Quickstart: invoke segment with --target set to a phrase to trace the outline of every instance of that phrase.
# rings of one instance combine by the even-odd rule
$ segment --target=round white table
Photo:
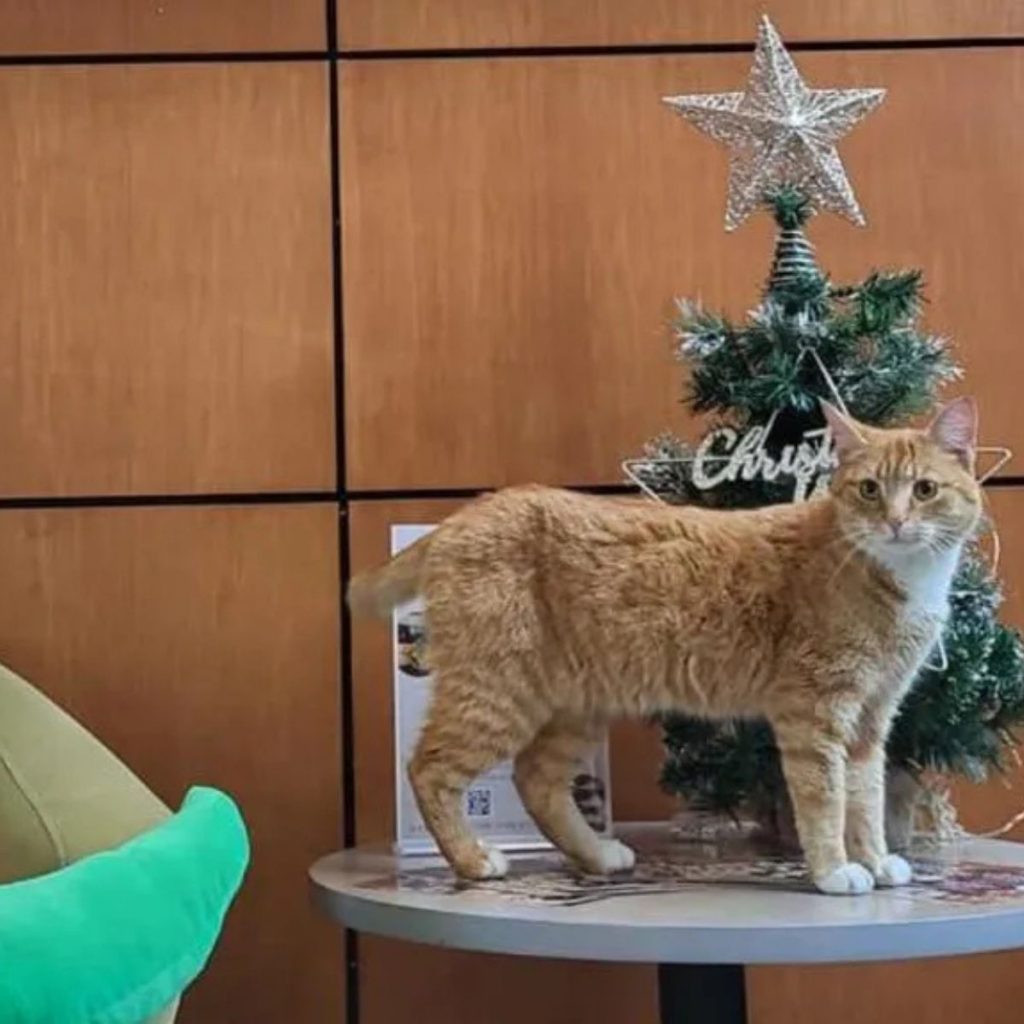
[[[886,890],[859,897],[822,896],[811,889],[797,864],[748,845],[719,846],[674,840],[667,825],[622,827],[617,833],[639,851],[636,873],[613,880],[575,879],[556,853],[513,855],[509,879],[461,887],[440,859],[427,857],[400,858],[382,849],[352,849],[326,856],[310,869],[315,898],[331,917],[353,930],[453,948],[517,955],[593,960],[658,963],[661,1021],[694,1024],[738,1024],[746,1019],[744,965],[894,960],[973,953],[1024,947],[1024,844],[974,839],[922,852],[915,860],[919,881],[907,889]]]

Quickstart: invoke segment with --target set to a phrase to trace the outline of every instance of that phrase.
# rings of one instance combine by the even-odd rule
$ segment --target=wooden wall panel
[[[0,251],[0,393],[0,493],[4,496],[319,489],[333,486],[334,445],[331,316],[329,159],[325,67],[285,64],[3,68],[0,76],[0,232],[7,241]]]
[[[613,725],[611,735],[611,756],[613,763],[612,792],[613,812],[617,821],[663,821],[672,818],[681,808],[680,801],[661,790],[659,780],[664,754],[660,727],[641,721],[622,721]]]
[[[840,1024],[890,1024],[911,1019],[917,1024],[957,1024],[968,1020],[982,1024],[1017,1024],[1020,1018],[1020,1003],[1024,993],[1024,954],[1018,952],[871,965],[835,965],[794,968],[758,968],[747,971],[748,1007],[753,1024],[817,1024],[829,1020]]]
[[[209,969],[186,998],[180,1024],[218,1024],[236,1020],[254,1024],[320,1024],[340,1018],[343,977],[340,933],[309,904],[305,871],[313,859],[338,845],[340,834],[339,764],[337,520],[334,506],[297,506],[95,509],[0,512],[0,604],[0,658],[57,700],[117,753],[173,807],[192,783],[222,787],[238,800],[253,837],[252,867]]]
[[[443,949],[366,936],[360,938],[360,1024],[519,1024],[528,1020],[533,1024],[562,1024],[579,1021],[595,1024],[657,1024],[656,968],[645,965],[601,963],[502,956]]]
[[[323,0],[0,0],[0,53],[7,55],[46,54],[138,53],[314,50],[325,46],[325,20]]]
[[[729,235],[722,228],[727,171],[725,151],[678,119],[658,101],[666,93],[731,89],[742,85],[750,57],[739,55],[372,62],[343,66],[343,200],[349,485],[358,488],[482,486],[529,479],[580,484],[618,480],[620,460],[662,429],[694,430],[677,403],[682,381],[664,326],[674,295],[694,296],[739,316],[754,303],[771,258],[771,232],[765,216]],[[929,324],[955,339],[969,370],[967,385],[981,397],[986,436],[1024,448],[1024,431],[1013,411],[1023,351],[1016,341],[1015,252],[1024,230],[1024,125],[1012,113],[1024,100],[1024,52],[1014,49],[801,54],[800,63],[813,85],[886,85],[889,101],[846,140],[843,153],[871,225],[864,231],[827,216],[811,229],[823,266],[840,279],[861,278],[877,266],[922,265],[929,285]]]
[[[349,50],[372,49],[576,46],[733,43],[750,40],[765,4],[751,0],[634,0],[628,4],[619,0],[347,0],[339,5],[339,44]],[[1014,0],[900,0],[884,3],[861,0],[825,3],[820,0],[779,0],[768,11],[788,40],[939,39],[945,38],[1018,36],[1024,33],[1024,9]]]

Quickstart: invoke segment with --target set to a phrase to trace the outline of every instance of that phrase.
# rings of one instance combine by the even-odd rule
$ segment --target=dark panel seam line
[[[344,951],[347,983],[346,988],[345,1024],[359,1024],[359,986],[358,982],[359,974],[359,934],[354,930],[346,929],[344,933]]]
[[[368,502],[399,500],[424,500],[469,498],[500,489],[494,486],[477,487],[388,489],[356,489],[346,492],[346,499],[351,502],[363,501]],[[605,484],[553,484],[549,486],[590,494],[625,495],[639,493],[638,487],[625,483],[609,483]],[[1024,486],[1024,476],[999,476],[985,482],[984,488],[1005,489]]]
[[[18,55],[0,54],[0,67],[37,66],[128,65],[153,64],[267,63],[296,62],[326,62],[329,56],[328,50],[301,51],[204,52],[61,54]]]
[[[0,497],[0,510],[37,509],[256,505],[279,505],[336,503],[341,511],[347,502],[366,502],[470,498],[500,488],[492,486],[445,488],[411,488],[321,491],[200,493],[176,494],[40,496]],[[551,486],[584,493],[622,495],[637,493],[637,489],[630,484],[555,484]],[[985,482],[985,488],[994,490],[1024,487],[1024,475],[998,476]]]
[[[318,491],[286,492],[219,493],[125,495],[26,496],[0,497],[0,509],[117,508],[121,507],[166,506],[268,505],[281,505],[338,502],[339,496],[337,491]]]
[[[340,115],[338,89],[338,66],[336,58],[332,57],[328,65],[329,146],[331,202],[332,299],[335,429],[335,467],[340,505],[345,499],[344,486],[347,474],[346,461],[344,325],[342,282],[342,257],[340,187],[341,173],[339,147],[340,137]],[[342,734],[344,757],[344,770],[342,784],[344,803],[344,842],[346,846],[355,845],[356,827],[354,806],[353,747],[350,623],[346,605],[342,602],[340,627],[342,648]],[[339,509],[340,523],[341,587],[343,596],[349,579],[349,530],[343,507]],[[335,29],[334,1],[328,3],[328,32]]]
[[[352,626],[346,596],[351,569],[350,526],[345,489],[347,479],[345,409],[344,319],[342,273],[340,136],[341,128],[337,43],[337,0],[325,0],[325,30],[328,55],[328,105],[332,271],[332,316],[333,332],[336,489],[338,493],[339,636],[341,652],[340,679],[341,788],[343,804],[342,841],[345,846],[355,846],[357,824],[355,810],[355,748]],[[347,927],[343,935],[345,984],[344,1024],[360,1024],[360,1002],[359,935]]]
[[[342,758],[342,798],[343,802],[342,843],[347,848],[356,844],[356,797],[354,743],[354,680],[351,618],[346,599],[351,565],[350,540],[350,518],[345,507],[341,506],[338,513],[339,569],[339,597],[341,662],[340,669],[340,719]],[[347,927],[344,931],[345,981],[345,1024],[360,1024],[358,933]]]
[[[383,49],[341,50],[338,54],[343,61],[367,61],[510,58],[725,54],[753,52],[754,42],[739,42],[673,43],[499,47]],[[929,49],[948,50],[975,48],[1004,48],[1024,45],[1024,37],[974,37],[935,39],[889,39],[815,40],[787,42],[787,49],[796,52],[919,50]]]
[[[343,494],[347,475],[347,464],[345,414],[346,381],[344,351],[344,324],[341,221],[340,113],[339,107],[338,66],[336,59],[331,59],[328,65],[330,173],[331,205],[331,249],[332,255],[331,276],[332,344],[334,367],[335,429],[335,460],[336,484],[339,494]]]
[[[347,500],[351,502],[362,501],[369,502],[395,500],[420,500],[469,498],[501,489],[494,486],[481,486],[479,487],[445,488],[351,490],[346,493]],[[566,485],[553,484],[549,486],[586,493],[614,495],[636,493],[638,489],[630,484]]]
[[[167,64],[243,63],[354,61],[382,61],[424,59],[458,59],[584,56],[614,56],[674,54],[722,54],[752,52],[753,42],[669,43],[500,47],[379,49],[341,49],[278,51],[202,51],[171,52],[4,54],[0,56],[0,67]],[[793,52],[839,51],[912,50],[930,49],[947,50],[975,48],[996,49],[1024,46],[1024,36],[991,37],[979,36],[941,39],[890,39],[810,40],[787,43],[787,48]]]

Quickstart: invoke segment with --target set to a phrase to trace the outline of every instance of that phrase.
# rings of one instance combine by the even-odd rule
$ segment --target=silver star
[[[835,142],[850,131],[854,125],[881,103],[885,89],[808,89],[770,21],[765,15],[760,24],[754,59],[745,92],[686,95],[663,98],[665,102],[701,130],[730,148],[730,175],[726,219],[726,230],[733,230],[764,202],[767,193],[782,185],[794,186],[816,206],[844,216],[859,226],[865,222],[835,147]]]

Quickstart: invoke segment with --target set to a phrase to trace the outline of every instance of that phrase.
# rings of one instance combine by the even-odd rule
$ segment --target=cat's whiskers
[[[862,529],[852,535],[846,534],[839,537],[833,544],[844,543],[848,546],[848,550],[829,577],[827,582],[832,583],[851,561],[862,549],[859,542],[866,540],[870,537],[870,530]]]
[[[962,534],[953,528],[938,525],[925,541],[925,548],[932,554],[940,555],[962,544],[964,539]]]

